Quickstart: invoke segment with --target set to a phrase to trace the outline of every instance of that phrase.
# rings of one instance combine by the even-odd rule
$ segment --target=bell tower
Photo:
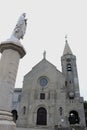
[[[71,99],[72,99],[76,98],[80,96],[79,91],[78,75],[77,73],[76,58],[75,54],[74,56],[69,46],[67,39],[65,39],[65,46],[64,50],[63,55],[61,58],[62,70],[63,74],[65,77],[65,84],[67,92],[67,97]]]

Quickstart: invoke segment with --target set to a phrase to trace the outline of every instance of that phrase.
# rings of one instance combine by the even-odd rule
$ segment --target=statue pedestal
[[[0,130],[15,130],[16,128],[16,124],[11,120],[13,120],[12,115],[10,112],[2,111],[0,111]]]
[[[14,122],[13,121],[9,121],[4,120],[0,121],[0,130],[16,130],[16,126]]]
[[[6,41],[1,43],[0,46],[0,51],[2,54],[0,62],[0,130],[16,130],[16,124],[13,122],[13,118],[11,112],[12,98],[14,90],[15,83],[16,79],[17,72],[20,59],[21,58],[26,54],[26,53],[23,47],[19,41],[17,41],[9,39],[9,40]]]

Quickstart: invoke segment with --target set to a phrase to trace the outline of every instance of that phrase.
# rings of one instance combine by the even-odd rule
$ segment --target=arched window
[[[74,111],[70,111],[69,116],[69,120],[70,124],[79,124],[80,121],[79,117],[78,112],[73,110]]]
[[[21,99],[21,95],[18,95],[18,100],[20,103]]]
[[[23,109],[23,113],[25,116],[26,112],[26,107],[24,105]]]
[[[15,110],[12,110],[11,112],[13,116],[13,121],[16,123],[17,118],[18,120],[18,115],[17,110],[13,109]]]
[[[45,108],[41,107],[37,110],[37,125],[47,125],[47,110]]]
[[[67,81],[65,81],[65,86],[67,86]]]

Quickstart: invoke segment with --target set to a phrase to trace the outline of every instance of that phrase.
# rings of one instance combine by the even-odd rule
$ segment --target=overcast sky
[[[26,33],[23,40],[21,42],[24,46],[26,50],[27,54],[26,55],[23,59],[21,59],[18,71],[18,73],[15,87],[22,87],[23,77],[23,76],[31,70],[33,66],[35,66],[38,62],[42,60],[43,56],[43,51],[46,50],[46,56],[47,60],[51,62],[53,64],[61,71],[61,63],[60,59],[63,53],[63,51],[65,44],[65,38],[64,38],[67,33],[68,37],[68,42],[71,48],[74,55],[76,55],[77,59],[78,75],[79,79],[79,83],[81,96],[83,96],[86,101],[87,99],[87,0],[6,0],[0,0],[0,41],[3,41],[9,38],[15,26],[20,15],[24,12],[27,14],[28,24]]]

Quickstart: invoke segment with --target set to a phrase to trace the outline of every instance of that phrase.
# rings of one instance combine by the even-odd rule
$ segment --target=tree
[[[84,101],[84,105],[85,115],[86,125],[87,127],[87,101]]]

